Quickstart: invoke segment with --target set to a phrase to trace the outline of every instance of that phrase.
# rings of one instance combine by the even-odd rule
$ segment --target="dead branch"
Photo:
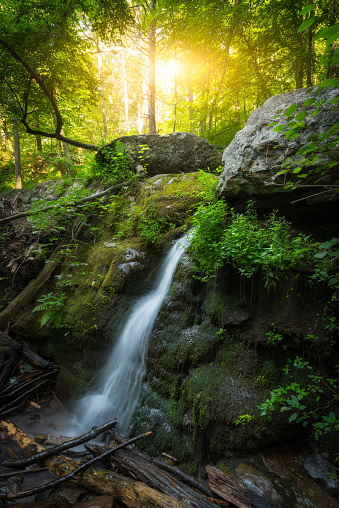
[[[209,497],[213,497],[213,492],[206,486],[192,477],[182,472],[181,470],[174,466],[171,466],[166,463],[157,460],[150,457],[146,454],[132,447],[125,448],[143,459],[168,472],[176,476],[185,483],[190,486],[197,489],[201,492]],[[126,439],[121,435],[114,430],[110,430],[109,433],[114,441],[118,443],[126,443]],[[91,447],[89,451],[93,452],[93,447]],[[109,446],[109,443],[105,446]]]
[[[213,492],[206,486],[194,478],[186,474],[177,467],[176,466],[172,466],[164,462],[154,459],[151,462],[160,468],[176,476],[182,480],[186,484],[198,490],[204,494],[211,498],[213,497]]]
[[[234,504],[237,508],[252,508],[255,506],[252,502],[247,496],[247,491],[227,476],[220,470],[213,466],[207,465],[205,469],[207,473],[211,490],[223,499]]]
[[[20,476],[32,474],[40,472],[44,472],[49,470],[46,468],[38,468],[36,469],[32,469],[21,471],[16,471],[9,473],[0,474],[0,481],[3,481],[9,478],[16,476]]]
[[[59,453],[94,439],[99,435],[111,428],[116,426],[117,422],[116,418],[98,427],[93,427],[91,431],[79,437],[70,440],[60,445],[44,451],[42,451],[35,455],[29,458],[25,459],[7,459],[2,462],[3,467],[15,468],[26,467],[39,461],[41,461],[58,454]]]
[[[93,201],[109,194],[112,194],[124,187],[130,185],[133,181],[128,181],[115,185],[103,191],[70,203],[64,204],[64,206],[78,206],[90,201]],[[29,210],[22,212],[0,219],[0,224],[4,224],[21,218],[45,212],[54,209],[60,208],[61,204],[54,205],[50,205],[36,210]]]

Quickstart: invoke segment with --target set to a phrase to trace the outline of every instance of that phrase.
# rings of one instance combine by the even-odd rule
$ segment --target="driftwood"
[[[207,499],[197,492],[177,479],[166,471],[161,470],[157,465],[153,463],[151,458],[128,445],[125,450],[121,450],[114,454],[110,459],[110,464],[115,466],[121,472],[130,476],[135,480],[142,481],[154,488],[179,500],[182,499],[188,500],[192,506],[199,508],[215,508],[215,503]],[[212,492],[195,480],[183,474],[176,475],[184,479],[191,479],[187,483],[192,484],[202,492],[207,491],[207,495],[213,496]],[[97,455],[102,454],[103,450],[111,445],[111,442],[104,447],[95,445],[86,446],[86,449]],[[116,433],[111,431],[110,434],[115,436],[117,441],[127,445],[128,443],[123,437]],[[177,468],[172,469],[177,470]]]
[[[2,466],[12,468],[17,468],[26,467],[35,463],[39,461],[44,460],[61,452],[89,441],[96,438],[98,436],[109,429],[116,426],[117,422],[116,418],[98,427],[93,427],[91,431],[79,437],[75,438],[60,445],[47,450],[41,452],[29,458],[16,460],[17,459],[8,459],[3,461]],[[6,422],[3,423],[6,425]]]
[[[113,194],[118,191],[122,188],[131,184],[131,181],[128,181],[115,185],[103,191],[70,203],[65,204],[65,207],[75,206],[79,206],[87,202],[93,201],[109,194]],[[50,205],[37,210],[29,210],[25,211],[0,219],[0,225],[5,224],[18,219],[44,212],[55,209],[60,208],[60,203],[55,205]]]
[[[133,447],[125,448],[130,451],[132,455],[138,457],[146,462],[151,463],[158,468],[166,471],[172,475],[174,475],[179,478],[186,484],[198,490],[210,498],[213,497],[213,493],[208,487],[197,480],[181,471],[180,469],[175,466],[171,466],[165,462],[159,461],[150,457],[146,454],[141,452]],[[114,441],[121,443],[126,443],[126,439],[121,435],[114,430],[110,430],[109,433]],[[113,461],[117,466],[117,460],[117,456]],[[125,467],[121,464],[122,471]],[[90,447],[91,451],[93,452],[93,447]],[[109,442],[106,447],[110,445]]]
[[[1,369],[0,382],[0,417],[4,418],[13,412],[22,408],[32,393],[36,393],[39,389],[56,376],[59,371],[58,367],[43,359],[32,351],[27,347],[22,345],[4,333],[0,332],[0,365]],[[41,370],[36,370],[25,376],[16,374],[17,365],[19,360],[24,363],[30,362],[31,368],[37,367]],[[11,377],[18,379],[5,387]],[[16,359],[15,362],[7,360],[12,358]]]
[[[189,503],[175,499],[167,495],[160,493],[141,482],[137,482],[130,479],[102,469],[88,469],[84,471],[80,471],[79,467],[79,463],[72,459],[61,456],[57,456],[47,459],[45,466],[63,481],[66,475],[75,474],[78,469],[77,477],[71,480],[99,494],[106,494],[114,497],[127,506],[131,508],[145,508],[146,506],[150,508],[181,508],[193,506]],[[24,432],[11,422],[4,422],[10,435],[22,447],[35,443],[33,439],[27,436]],[[16,499],[28,496],[27,492],[16,494],[4,494],[0,495],[0,499]],[[120,446],[127,446],[135,440],[142,437],[138,437]],[[46,448],[38,444],[37,448],[42,451]],[[114,450],[106,450],[107,455],[114,452]],[[89,467],[93,461],[80,467]],[[29,492],[36,493],[36,489],[33,489]],[[103,460],[100,456],[96,461]],[[46,487],[51,489],[51,483]]]
[[[205,469],[207,473],[211,490],[223,499],[233,504],[239,508],[252,508],[256,506],[251,501],[247,496],[247,490],[240,486],[221,471],[213,466],[207,465]]]

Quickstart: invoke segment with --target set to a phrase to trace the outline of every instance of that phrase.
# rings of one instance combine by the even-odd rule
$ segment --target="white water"
[[[75,412],[83,427],[89,430],[93,425],[97,426],[115,417],[118,419],[118,431],[127,433],[141,390],[142,384],[146,371],[146,357],[149,339],[154,323],[162,305],[169,291],[176,267],[190,242],[190,233],[188,233],[176,242],[167,255],[160,270],[157,288],[146,296],[142,297],[132,310],[129,318],[109,357],[101,384],[97,393],[87,395],[80,400]]]

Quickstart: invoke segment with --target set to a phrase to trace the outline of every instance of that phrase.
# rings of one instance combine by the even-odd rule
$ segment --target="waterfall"
[[[142,384],[146,371],[146,358],[149,340],[156,318],[169,291],[176,268],[186,248],[190,242],[191,235],[188,231],[181,239],[177,240],[165,258],[159,273],[157,286],[152,292],[141,298],[132,310],[130,315],[120,336],[115,343],[105,368],[100,387],[97,393],[84,396],[79,402],[75,412],[82,425],[88,430],[94,425],[99,425],[117,416],[118,422],[118,431],[127,433],[140,395]]]

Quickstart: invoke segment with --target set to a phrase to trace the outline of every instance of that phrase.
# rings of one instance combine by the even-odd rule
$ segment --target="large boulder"
[[[339,88],[326,88],[316,95],[316,88],[307,88],[271,97],[263,105],[252,113],[245,127],[237,133],[230,145],[225,149],[222,159],[224,169],[220,177],[218,189],[220,196],[224,196],[230,201],[242,202],[250,198],[254,200],[258,208],[268,208],[285,206],[295,200],[305,197],[309,204],[333,199],[333,193],[319,194],[324,188],[284,188],[284,175],[277,175],[286,159],[294,156],[299,149],[310,141],[310,137],[316,133],[322,133],[339,120],[339,110],[334,110],[330,102],[339,95]],[[305,128],[301,131],[299,136],[293,140],[286,139],[284,132],[275,132],[274,127],[268,125],[277,120],[276,115],[279,110],[282,114],[293,104],[297,104],[296,114],[306,109]],[[316,96],[316,102],[325,100],[318,114],[311,116],[318,107],[314,104],[304,107],[305,100]],[[287,118],[283,116],[280,123],[287,123]],[[319,195],[310,197],[315,194]]]
[[[208,170],[213,171],[221,165],[222,155],[216,148],[204,139],[194,134],[185,132],[181,133],[178,132],[162,136],[157,134],[135,135],[121,137],[112,141],[107,147],[115,147],[117,141],[122,142],[134,161],[146,169],[147,175],[151,177],[160,174],[167,174],[183,172],[188,173],[200,170]]]

